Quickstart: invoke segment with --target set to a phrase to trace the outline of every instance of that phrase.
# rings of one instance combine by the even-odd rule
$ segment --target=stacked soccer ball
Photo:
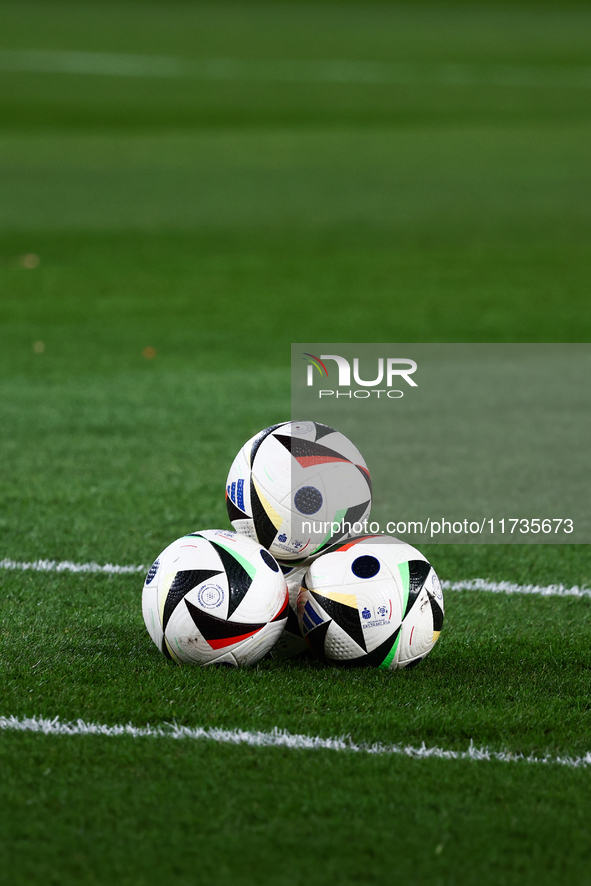
[[[355,535],[355,528],[368,520],[372,501],[371,481],[367,466],[357,448],[341,433],[319,422],[284,422],[261,431],[243,446],[230,468],[226,489],[227,512],[236,531],[210,530],[195,532],[173,542],[152,565],[143,588],[143,615],[150,636],[164,655],[179,663],[252,665],[268,653],[283,659],[309,649],[322,661],[346,667],[371,666],[392,669],[416,665],[431,651],[443,624],[444,607],[440,581],[427,560],[417,549],[388,535]]]

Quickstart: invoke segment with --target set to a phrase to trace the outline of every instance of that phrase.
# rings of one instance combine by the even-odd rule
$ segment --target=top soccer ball
[[[303,577],[298,600],[298,613],[303,633],[310,648],[323,661],[344,667],[378,667],[386,669],[408,668],[419,663],[432,649],[440,634],[444,617],[443,595],[440,582],[430,563],[416,548],[390,536],[366,536],[349,541],[314,560]]]
[[[359,451],[347,437],[327,425],[311,421],[289,421],[267,428],[246,442],[234,460],[227,479],[226,496],[229,517],[236,531],[257,540],[280,560],[301,559],[320,552],[334,542],[349,537],[369,515],[372,499],[370,475],[365,462]]]

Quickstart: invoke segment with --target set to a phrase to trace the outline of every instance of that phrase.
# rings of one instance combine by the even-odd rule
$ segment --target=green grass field
[[[223,483],[241,443],[262,427],[290,417],[290,341],[439,341],[578,342],[589,340],[591,197],[591,13],[586,5],[327,3],[37,2],[4,0],[0,33],[0,560],[149,564],[172,539],[197,528],[228,527]],[[238,884],[383,884],[397,879],[419,884],[591,884],[591,768],[542,763],[436,759],[224,744],[206,740],[34,734],[1,729],[0,865],[12,884]],[[0,569],[1,717],[42,717],[107,724],[162,725],[270,731],[464,751],[471,746],[540,756],[583,756],[591,750],[591,612],[588,599],[449,591],[443,636],[428,659],[412,673],[343,672],[306,661],[264,662],[250,671],[178,668],[158,654],[142,624],[141,576]],[[457,546],[424,548],[442,579],[591,587],[590,546]],[[225,78],[114,74],[111,67],[135,57],[233,61],[240,73]],[[367,82],[368,65],[406,65],[398,82]],[[316,63],[333,61],[347,74],[328,80]],[[300,79],[282,75],[284,60],[299,62]]]

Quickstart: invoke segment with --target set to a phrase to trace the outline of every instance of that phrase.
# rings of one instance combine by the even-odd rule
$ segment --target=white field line
[[[68,561],[39,560],[30,562],[16,561],[9,559],[2,559],[0,563],[0,569],[47,572],[97,573],[113,574],[146,573],[149,567],[141,565],[116,565],[108,563],[101,565],[94,562],[86,563],[76,563]]]
[[[562,584],[554,584],[546,586],[532,585],[522,585],[506,581],[495,582],[478,578],[456,582],[448,581],[441,581],[442,588],[447,591],[482,591],[500,594],[512,594],[568,597],[591,598],[591,589],[583,588],[578,586],[566,587]]]
[[[59,718],[49,719],[34,717],[21,719],[11,716],[0,718],[0,730],[26,732],[63,736],[96,735],[111,737],[128,736],[135,738],[161,738],[207,740],[219,743],[265,748],[278,747],[300,750],[324,750],[386,756],[404,756],[416,759],[470,760],[475,761],[523,762],[533,764],[556,765],[578,768],[591,766],[591,752],[578,757],[547,754],[543,756],[529,755],[507,751],[494,751],[486,747],[477,747],[471,742],[467,750],[458,751],[420,745],[354,743],[350,738],[324,738],[317,736],[293,734],[277,729],[267,732],[179,726],[173,723],[155,727],[135,727],[130,724],[110,726],[104,724],[88,723],[80,719],[74,722],[62,722]]]
[[[499,64],[378,62],[338,60],[263,60],[216,58],[193,60],[179,57],[80,51],[10,50],[0,50],[0,70],[16,72],[207,80],[217,81],[319,82],[381,85],[424,85],[591,88],[591,66]]]
[[[583,588],[578,586],[566,587],[562,584],[554,584],[546,586],[532,585],[522,585],[506,581],[496,582],[478,578],[461,581],[441,581],[442,587],[444,591],[480,591],[511,595],[515,594],[566,597],[591,598],[591,589]],[[145,565],[118,565],[109,563],[102,565],[95,562],[79,563],[68,561],[40,560],[28,562],[24,561],[15,561],[9,558],[0,560],[0,569],[24,571],[117,574],[139,574],[146,573],[149,567]]]

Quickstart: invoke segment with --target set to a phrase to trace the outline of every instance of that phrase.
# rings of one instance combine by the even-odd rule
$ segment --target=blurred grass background
[[[587,3],[188,2],[2,1],[0,23],[0,558],[149,563],[173,538],[193,529],[227,524],[223,495],[226,472],[238,448],[254,431],[290,416],[290,341],[588,341],[591,208],[591,11]],[[194,883],[196,869],[207,882],[251,882],[254,857],[265,858],[260,877],[267,883],[383,882],[395,867],[422,883],[588,883],[588,774],[489,768],[448,763],[362,762],[268,758],[243,749],[196,751],[211,779],[187,759],[194,751],[78,744],[61,751],[60,739],[3,735],[3,857],[14,883]],[[543,602],[449,595],[447,626],[433,655],[408,679],[383,685],[372,671],[342,687],[333,672],[264,665],[254,673],[226,675],[175,669],[159,658],[143,628],[135,577],[82,579],[1,570],[3,712],[146,722],[175,700],[174,715],[192,722],[264,728],[276,723],[305,733],[314,722],[330,734],[347,723],[359,738],[376,736],[368,708],[380,697],[380,736],[462,744],[470,739],[529,750],[585,750],[588,732],[588,646],[585,601]],[[450,546],[429,551],[442,579],[487,578],[589,585],[589,546]],[[157,66],[186,72],[177,77],[145,74]],[[213,59],[218,79],[195,74]],[[233,704],[219,706],[222,675]],[[342,819],[355,823],[358,842],[352,842]],[[235,800],[207,805],[212,792]],[[298,79],[285,73],[289,61],[297,62]],[[269,833],[286,842],[269,851]],[[341,73],[331,81],[325,62]]]
[[[5,2],[0,43],[0,364],[3,475],[0,484],[12,516],[4,516],[4,551],[12,557],[124,557],[141,563],[188,526],[226,524],[221,490],[227,466],[246,437],[289,413],[289,342],[297,340],[332,341],[583,341],[589,338],[591,151],[590,11],[586,5],[312,2]]]

